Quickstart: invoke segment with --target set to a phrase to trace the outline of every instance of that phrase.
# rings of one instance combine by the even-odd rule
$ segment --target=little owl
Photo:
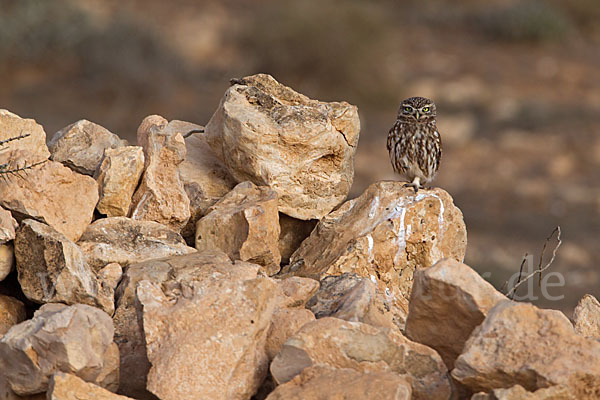
[[[433,180],[438,170],[442,152],[441,145],[441,138],[436,126],[436,107],[432,100],[421,97],[412,97],[402,101],[398,112],[398,116],[394,126],[390,129],[387,140],[387,146],[394,171],[408,180],[407,186],[412,186],[417,193],[419,188]]]

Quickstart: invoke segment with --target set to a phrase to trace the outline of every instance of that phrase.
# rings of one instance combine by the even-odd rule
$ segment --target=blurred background
[[[356,175],[351,197],[359,195],[372,181],[394,178],[384,144],[401,99],[416,95],[434,98],[445,149],[440,172],[434,184],[448,190],[464,213],[469,241],[466,261],[498,288],[518,270],[524,253],[534,254],[535,266],[545,239],[556,225],[561,225],[563,243],[550,270],[564,275],[564,286],[549,287],[547,293],[561,300],[544,299],[535,283],[531,295],[540,297],[537,305],[561,309],[569,315],[583,293],[600,294],[600,0],[447,1],[337,0],[169,0],[0,0],[0,107],[42,123],[49,138],[60,128],[85,117],[134,142],[137,126],[146,115],[153,114],[205,124],[217,106],[230,78],[265,72],[309,97],[329,101],[342,99],[358,106],[363,126],[355,163]]]

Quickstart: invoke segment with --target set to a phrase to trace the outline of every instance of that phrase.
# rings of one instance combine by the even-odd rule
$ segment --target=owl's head
[[[398,112],[398,118],[408,122],[427,122],[435,119],[436,115],[436,106],[432,100],[422,97],[411,97],[402,101],[401,105]]]

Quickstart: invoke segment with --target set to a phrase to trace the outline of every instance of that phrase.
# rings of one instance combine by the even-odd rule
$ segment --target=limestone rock
[[[99,212],[105,214],[109,217],[122,216],[127,216],[131,205],[133,195],[144,169],[144,158],[143,149],[138,146],[124,146],[113,149],[107,149],[104,154],[104,158],[95,176],[99,186],[99,200],[97,207]]]
[[[318,279],[331,275],[340,275],[347,272],[374,279],[379,293],[393,313],[395,324],[402,329],[408,309],[408,303],[414,269],[428,267],[444,257],[462,261],[466,250],[466,230],[460,210],[454,205],[451,197],[442,189],[422,190],[417,194],[410,188],[404,188],[402,182],[383,181],[372,184],[360,197],[349,201],[320,221],[309,237],[291,257],[290,267],[281,272]]]
[[[320,219],[345,200],[353,180],[353,160],[359,136],[360,124],[357,108],[345,102],[333,102],[329,103],[312,100],[279,83],[269,75],[259,74],[241,79],[227,90],[217,110],[205,128],[208,142],[234,178],[239,182],[250,181],[261,186],[269,186],[278,193],[280,211],[290,216],[301,219]]]
[[[579,302],[574,311],[573,318],[576,332],[588,338],[600,340],[600,304],[594,296],[586,294]]]
[[[492,307],[499,302],[507,298],[487,282],[476,272],[466,265],[452,259],[442,259],[431,267],[415,271],[414,280],[409,307],[409,312],[406,324],[406,336],[410,339],[434,348],[440,355],[450,370],[454,367],[454,362],[463,350],[464,345],[474,328],[481,324]]]
[[[51,376],[58,371],[67,372],[78,376],[86,381],[95,383],[114,391],[118,386],[118,350],[113,341],[113,326],[110,317],[99,309],[81,304],[70,306],[54,303],[43,305],[35,314],[33,318],[12,327],[0,340],[0,368],[13,391],[21,396],[46,391]]]
[[[24,396],[20,396],[14,393],[10,387],[9,383],[6,380],[0,372],[0,400],[46,400],[46,393],[40,393],[32,395]]]
[[[255,263],[265,266],[267,273],[272,276],[279,271],[281,258],[278,247],[278,242],[280,231],[277,207],[277,193],[267,187],[258,187],[250,182],[244,182],[239,184],[230,192],[215,204],[209,208],[206,215],[197,222],[196,229],[196,247],[199,251],[217,248],[222,250],[232,258]]]
[[[128,397],[117,395],[101,387],[85,381],[75,375],[59,372],[52,376],[49,386],[47,397],[48,400],[123,400],[132,399]]]
[[[29,153],[26,159],[28,165],[48,159],[50,155],[50,153],[46,145],[46,134],[42,126],[38,124],[32,119],[25,119],[5,109],[0,109],[0,141],[2,141],[19,136],[28,135],[28,136],[18,140],[14,140],[6,143],[4,147],[6,151],[0,152],[0,164],[7,162],[9,158],[13,158],[17,154]]]
[[[297,277],[294,276],[280,279],[276,281],[279,288],[280,296],[278,303],[278,307],[304,307],[308,300],[316,293],[319,288],[319,282],[309,278]]]
[[[0,244],[0,281],[4,280],[12,271],[15,263],[14,258],[14,246],[13,242],[8,242],[10,243]]]
[[[3,244],[15,238],[15,230],[18,225],[17,221],[13,218],[11,213],[7,210],[1,207],[0,208],[0,244]]]
[[[139,221],[124,217],[112,217],[97,220],[88,227],[82,236],[78,244],[86,256],[89,265],[96,271],[111,263],[115,262],[124,266],[145,260],[166,257],[172,255],[188,254],[197,251],[193,248],[188,247],[182,237],[176,232],[161,224],[151,221]]]
[[[266,400],[311,400],[344,399],[393,400],[411,400],[411,386],[405,379],[394,373],[381,371],[361,373],[352,369],[344,368],[337,369],[324,365],[315,365],[305,369],[291,381],[279,386],[268,396]]]
[[[394,326],[391,313],[386,310],[384,299],[376,291],[376,286],[370,279],[361,277],[355,274],[344,273],[338,276],[329,276],[322,279],[319,291],[307,302],[307,307],[314,313],[317,318],[321,318],[329,316],[351,321],[367,323],[371,325],[393,328]]]
[[[279,308],[274,311],[273,315],[267,336],[265,349],[269,360],[273,359],[281,349],[284,342],[301,328],[305,324],[314,320],[315,320],[315,316],[310,310],[302,308]]]
[[[196,133],[184,139],[187,152],[186,158],[179,166],[180,177],[184,185],[185,190],[190,202],[190,209],[191,215],[189,221],[182,231],[182,235],[186,239],[195,237],[196,222],[206,214],[207,209],[229,192],[237,183],[209,146],[204,133]],[[196,124],[173,120],[171,124],[181,124],[180,131],[185,132],[204,128]]]
[[[25,320],[26,318],[25,306],[22,302],[14,298],[0,294],[0,338],[13,326]]]
[[[130,212],[130,217],[137,220],[153,221],[161,223],[178,232],[185,226],[190,217],[190,203],[179,175],[178,165],[186,158],[186,148],[182,133],[178,129],[178,124],[169,124],[163,117],[153,115],[145,118],[137,131],[138,144],[143,147],[145,159],[145,170],[139,186],[134,194]]]
[[[76,122],[56,132],[48,144],[52,160],[60,162],[79,173],[92,176],[100,165],[106,149],[112,149],[127,145],[127,142],[103,127],[87,120],[83,119]]]
[[[308,237],[318,222],[317,220],[302,220],[290,217],[280,212],[279,217],[280,229],[281,231],[279,239],[279,249],[283,264],[288,264],[291,256],[300,246],[302,242]]]
[[[534,392],[529,392],[519,385],[516,385],[509,388],[494,389],[489,393],[479,393],[472,396],[470,400],[576,400],[577,398],[571,394],[568,388],[564,386],[552,386],[548,388],[539,389]]]
[[[60,302],[68,304],[80,303],[100,307],[111,315],[114,311],[114,293],[112,289],[102,287],[95,274],[87,264],[83,253],[77,245],[51,227],[38,221],[28,219],[24,221],[18,229],[15,244],[15,252],[19,282],[23,291],[27,298],[37,303]]]
[[[451,394],[450,380],[444,363],[435,351],[423,345],[410,341],[397,331],[376,327],[358,322],[350,322],[335,318],[327,317],[305,324],[300,330],[284,343],[282,349],[271,364],[270,370],[276,382],[280,384],[291,380],[305,368],[317,364],[325,364],[338,368],[351,368],[361,372],[370,372],[385,371],[394,372],[409,381],[414,399],[448,399]]]
[[[121,380],[120,393],[139,399],[155,398],[146,391],[146,379],[150,366],[146,352],[146,345],[142,327],[142,313],[141,306],[134,295],[138,283],[143,280],[175,289],[180,286],[180,282],[205,281],[241,281],[257,278],[261,266],[240,261],[232,262],[226,254],[216,250],[202,252],[198,252],[180,256],[175,256],[158,260],[151,260],[131,265],[126,270],[116,292],[117,302],[117,309],[113,318],[115,325],[115,341],[119,346],[121,358],[120,370],[121,374]]]
[[[137,287],[137,297],[143,306],[143,319],[148,357],[152,365],[148,378],[148,389],[162,400],[207,398],[214,399],[251,398],[267,375],[268,361],[264,348],[267,331],[275,305],[276,286],[268,277],[244,281],[195,281],[179,294],[165,294],[160,286],[147,281],[140,282]]]
[[[107,286],[113,290],[115,290],[120,281],[122,277],[123,273],[122,267],[117,263],[110,263],[98,271],[97,275],[98,279],[102,282],[102,284]]]
[[[578,399],[600,398],[600,342],[587,339],[575,333],[570,322],[560,311],[539,309],[531,304],[513,302],[507,300],[498,303],[491,309],[483,323],[475,329],[465,345],[463,352],[456,361],[452,376],[458,381],[474,391],[487,391],[497,388],[509,387],[518,384],[530,391],[555,385],[566,385]]]
[[[0,205],[11,211],[13,216],[20,221],[26,218],[32,218],[48,224],[71,240],[76,241],[91,222],[96,204],[98,200],[98,187],[96,181],[91,177],[79,174],[57,162],[49,161],[27,171],[27,179],[11,178],[4,180],[0,180]]]

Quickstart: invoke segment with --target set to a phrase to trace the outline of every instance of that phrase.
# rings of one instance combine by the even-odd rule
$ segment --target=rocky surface
[[[279,242],[279,251],[281,255],[281,260],[282,264],[289,264],[290,257],[300,246],[302,242],[308,237],[316,225],[319,220],[302,220],[280,213],[279,216],[280,233]]]
[[[98,183],[99,187],[99,200],[96,206],[99,212],[108,216],[108,217],[127,216],[131,205],[133,195],[144,169],[144,156],[143,149],[138,146],[124,146],[113,149],[111,148],[105,150],[103,160],[94,176]]]
[[[281,257],[279,251],[279,240],[280,230],[278,218],[277,193],[265,186],[258,187],[250,182],[244,182],[239,184],[230,192],[208,209],[206,215],[197,221],[195,246],[200,251],[217,248],[225,252],[232,259],[252,262],[264,266],[269,275],[273,275],[279,271]]]
[[[577,398],[588,399],[600,397],[600,342],[586,339],[575,332],[569,320],[560,311],[539,309],[533,305],[505,300],[495,305],[489,312],[483,323],[477,327],[465,344],[463,352],[458,358],[452,371],[453,378],[476,392],[508,387],[518,384],[530,391],[556,385],[566,385]]]
[[[43,306],[36,312],[33,318],[12,327],[0,340],[0,370],[14,392],[20,395],[28,395],[46,391],[49,381],[53,374],[60,371],[70,373],[78,376],[86,381],[95,383],[110,390],[116,390],[118,386],[118,349],[113,340],[114,329],[110,317],[102,311],[94,307],[80,304],[69,306],[52,303]]]
[[[10,243],[0,244],[0,281],[4,280],[12,271],[14,267],[15,263],[14,256],[14,246],[13,242],[8,242]]]
[[[103,158],[105,150],[112,149],[126,145],[127,142],[100,125],[84,119],[76,122],[56,132],[48,143],[48,147],[51,154],[51,159],[55,161],[60,162],[79,173],[93,176],[100,164]]]
[[[270,370],[276,383],[281,384],[289,381],[299,374],[307,367],[317,364],[325,364],[337,368],[351,368],[361,372],[391,371],[406,379],[411,384],[413,399],[448,399],[451,394],[451,383],[444,363],[435,351],[423,345],[411,341],[396,331],[357,322],[350,322],[335,318],[326,317],[306,324],[295,334],[285,342],[280,352],[271,363]]]
[[[413,287],[411,294],[408,318],[406,324],[406,334],[410,339],[434,348],[440,355],[450,370],[454,367],[454,362],[461,353],[465,343],[475,328],[482,323],[492,307],[497,303],[507,298],[468,266],[452,259],[442,259],[431,267],[415,271]]]
[[[271,321],[266,340],[265,349],[267,355],[270,361],[278,354],[281,349],[283,344],[305,324],[315,320],[315,316],[310,310],[303,308],[279,308],[274,311]]]
[[[85,381],[73,374],[58,372],[52,376],[47,394],[47,400],[126,400],[131,398],[117,395],[101,387]]]
[[[71,304],[81,303],[96,306],[101,308],[111,315],[114,311],[114,289],[102,286],[95,273],[87,264],[84,254],[76,244],[50,226],[34,220],[29,219],[22,222],[17,231],[15,242],[15,252],[19,283],[27,298],[37,303],[60,302]]]
[[[143,147],[145,159],[145,170],[139,186],[134,194],[129,216],[133,219],[159,222],[178,232],[185,226],[190,217],[190,203],[179,175],[178,167],[186,157],[186,147],[183,137],[186,132],[181,132],[179,123],[172,124],[160,116],[153,115],[145,118],[138,129],[137,136],[139,145]]]
[[[304,220],[321,218],[346,199],[353,180],[353,159],[358,141],[360,126],[357,108],[345,102],[333,102],[329,103],[312,100],[279,83],[269,75],[259,74],[240,79],[227,90],[218,108],[205,128],[207,140],[227,169],[238,182],[249,181],[261,186],[269,186],[279,194],[279,210],[287,215]]]
[[[97,220],[87,228],[77,244],[85,254],[88,263],[96,272],[110,263],[116,262],[124,266],[132,263],[174,255],[187,254],[197,251],[193,248],[188,247],[182,237],[176,232],[161,224],[151,221],[139,221],[124,217],[111,217]]]
[[[304,307],[308,300],[316,293],[319,288],[319,282],[309,278],[297,277],[294,276],[280,279],[276,281],[279,288],[279,296],[278,305],[281,307]]]
[[[395,373],[382,371],[362,373],[348,368],[334,368],[324,365],[316,365],[304,369],[301,373],[290,381],[277,387],[267,398],[267,400],[313,400],[336,399],[359,399],[382,400],[411,400],[411,386],[407,381]]]
[[[1,207],[0,208],[0,244],[3,244],[15,238],[15,230],[18,225],[17,221],[13,218],[11,213],[7,210]]]
[[[0,109],[0,141],[6,140],[20,136],[28,135],[21,139],[8,142],[5,151],[0,152],[0,164],[12,161],[18,164],[25,161],[30,165],[48,159],[50,154],[46,144],[46,134],[42,126],[32,119],[22,118],[15,114],[5,109]],[[24,156],[24,159],[19,159]]]
[[[574,311],[573,317],[575,330],[579,334],[592,339],[600,340],[600,302],[593,296],[588,294],[581,299]]]
[[[320,221],[309,237],[292,256],[286,273],[318,279],[331,275],[340,275],[345,272],[354,273],[374,280],[392,313],[395,324],[402,329],[408,310],[408,302],[415,269],[428,267],[443,258],[451,258],[462,262],[466,248],[466,230],[460,210],[454,205],[450,196],[442,189],[422,190],[416,195],[411,188],[404,188],[401,182],[382,181],[373,184],[359,197],[349,201]]]
[[[492,390],[490,393],[478,393],[472,396],[470,400],[576,400],[575,395],[571,393],[568,387],[562,386],[552,386],[548,388],[539,389],[534,392],[529,392],[520,385],[516,385],[509,388],[497,389]]]
[[[20,221],[26,218],[32,218],[46,223],[65,235],[69,240],[77,241],[92,220],[94,209],[98,200],[98,187],[96,181],[91,177],[77,173],[57,162],[48,161],[27,171],[27,179],[12,177],[5,179],[0,179],[0,205],[12,212],[13,217]]]
[[[20,301],[14,298],[0,294],[0,338],[13,326],[25,320],[26,318],[26,314],[25,305]]]

